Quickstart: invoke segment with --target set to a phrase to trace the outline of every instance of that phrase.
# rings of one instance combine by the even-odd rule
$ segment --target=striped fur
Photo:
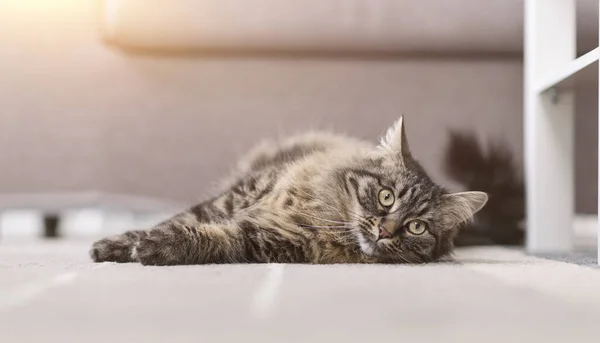
[[[312,133],[293,138],[280,143],[263,143],[242,160],[233,176],[219,195],[189,209],[147,231],[133,231],[100,240],[93,245],[91,253],[93,261],[140,262],[145,265],[167,265],[233,263],[306,263],[321,264],[344,263],[419,263],[435,261],[451,252],[453,238],[461,223],[469,220],[487,202],[487,196],[480,192],[450,194],[433,182],[410,153],[401,117],[386,134],[379,146],[340,135]],[[425,227],[424,233],[411,231],[410,225],[415,219]],[[382,189],[390,194],[382,201]]]

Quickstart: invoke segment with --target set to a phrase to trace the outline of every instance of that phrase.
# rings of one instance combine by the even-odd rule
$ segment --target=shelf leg
[[[525,63],[524,116],[527,222],[527,237],[526,246],[529,253],[554,253],[571,251],[572,241],[574,203],[574,97],[572,91],[562,90],[552,90],[541,93],[537,91],[536,83],[540,76],[565,65],[576,57],[575,38],[575,0],[525,0]]]

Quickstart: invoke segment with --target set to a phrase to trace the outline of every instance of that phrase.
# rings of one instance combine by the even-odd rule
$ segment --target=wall
[[[98,39],[97,22],[98,7],[95,1],[58,0],[51,11],[0,2],[0,166],[0,193],[96,190],[161,197],[190,202],[207,194],[214,183],[250,145],[265,137],[281,136],[311,128],[333,129],[375,140],[401,113],[406,114],[408,133],[414,152],[436,180],[446,183],[439,165],[449,128],[475,130],[481,138],[503,138],[510,143],[520,161],[522,157],[522,68],[521,58],[489,57],[484,59],[396,58],[345,59],[272,56],[222,56],[170,57],[129,54],[107,47]],[[577,156],[585,162],[586,172],[578,174],[578,208],[584,211],[593,210],[595,173],[591,170],[598,164],[591,163],[596,144],[590,151]],[[596,133],[591,126],[579,123],[577,129],[584,133],[577,144],[588,146]],[[580,102],[586,112],[594,101],[592,92]]]

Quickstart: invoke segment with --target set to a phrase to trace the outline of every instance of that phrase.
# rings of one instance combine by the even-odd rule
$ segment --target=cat
[[[93,244],[90,254],[94,261],[139,262],[144,265],[171,265],[245,263],[298,263],[321,264],[356,263],[430,263],[450,255],[453,249],[453,239],[462,225],[486,204],[489,195],[478,191],[451,193],[433,182],[409,150],[403,116],[387,130],[378,145],[340,135],[320,133],[309,133],[278,143],[265,143],[256,148],[241,161],[233,178],[224,192],[147,230],[137,230],[102,239]]]

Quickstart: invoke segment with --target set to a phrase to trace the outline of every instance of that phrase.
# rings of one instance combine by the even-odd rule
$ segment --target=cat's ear
[[[486,193],[477,191],[471,191],[469,192],[464,192],[448,194],[442,196],[444,203],[443,212],[445,216],[446,224],[452,227],[459,224],[472,220],[474,215],[485,206],[488,200],[488,196]]]
[[[388,129],[386,133],[382,138],[379,145],[380,148],[386,151],[396,154],[406,161],[412,159],[405,131],[405,123],[403,115]]]

